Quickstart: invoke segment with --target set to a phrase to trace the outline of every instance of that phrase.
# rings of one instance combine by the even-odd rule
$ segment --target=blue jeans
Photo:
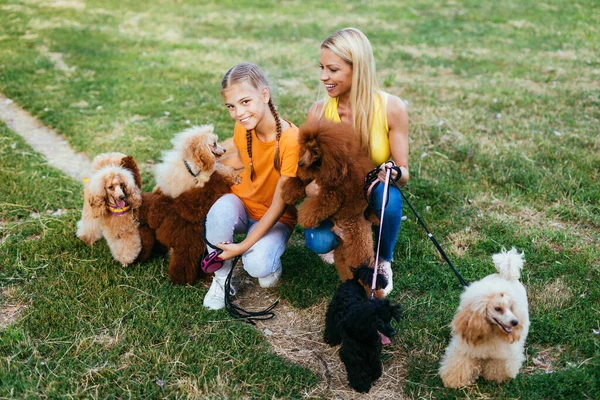
[[[393,252],[399,230],[401,224],[403,201],[400,192],[396,187],[390,186],[387,203],[385,208],[380,247],[379,259],[389,261],[393,260]],[[305,230],[305,237],[306,245],[309,249],[318,254],[324,254],[336,248],[339,244],[337,237],[331,230],[333,224],[331,220],[325,220],[320,223],[318,227]],[[381,214],[381,207],[384,190],[384,184],[379,184],[374,190],[372,197],[374,202],[373,208],[379,218]],[[377,238],[379,233],[379,228],[375,228]],[[376,246],[377,240],[374,241]]]

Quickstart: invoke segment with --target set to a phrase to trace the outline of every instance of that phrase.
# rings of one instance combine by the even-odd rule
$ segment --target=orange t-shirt
[[[234,129],[233,140],[245,167],[241,175],[241,183],[231,187],[233,193],[241,199],[250,217],[255,220],[260,220],[272,203],[273,198],[280,175],[288,177],[295,177],[299,158],[298,128],[288,121],[292,127],[282,132],[279,142],[280,173],[275,169],[274,162],[276,144],[275,140],[267,143],[260,141],[257,137],[253,129],[252,134],[252,153],[254,172],[254,181],[250,181],[250,162],[247,149],[246,132],[242,125],[236,122]],[[294,206],[288,205],[284,214],[279,221],[291,228],[297,223],[297,211]]]

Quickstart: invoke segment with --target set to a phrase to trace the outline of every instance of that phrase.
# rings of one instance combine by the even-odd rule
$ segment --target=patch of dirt
[[[279,299],[279,304],[274,308],[275,318],[264,321],[256,321],[256,327],[270,344],[274,353],[283,358],[313,371],[321,377],[320,383],[309,392],[305,393],[305,397],[321,397],[339,399],[402,399],[405,382],[405,370],[404,366],[407,356],[400,348],[400,336],[396,337],[391,345],[384,347],[382,358],[384,360],[382,377],[377,381],[368,394],[359,394],[348,386],[345,368],[338,356],[339,346],[331,347],[323,341],[322,334],[328,300],[324,298],[318,303],[306,309],[296,309],[286,301]],[[267,307],[277,300],[277,289],[264,289],[259,286],[256,279],[250,278],[239,263],[234,272],[234,284],[237,290],[235,303],[247,310],[257,311]]]
[[[0,329],[4,329],[16,321],[27,305],[21,301],[15,299],[17,298],[15,293],[15,289],[11,287],[3,287],[0,296]]]
[[[536,356],[530,356],[532,365],[525,366],[521,372],[526,375],[543,373],[550,374],[554,372],[558,369],[565,369],[563,368],[558,368],[560,361],[560,357],[565,350],[562,347],[548,348],[543,349],[533,345],[530,350],[537,351]]]

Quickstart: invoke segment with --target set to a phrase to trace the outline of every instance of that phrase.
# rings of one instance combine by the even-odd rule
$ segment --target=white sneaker
[[[282,274],[282,269],[280,268],[273,272],[273,273],[262,278],[258,278],[258,282],[261,287],[264,288],[268,288],[276,286]]]
[[[212,282],[211,286],[205,296],[203,301],[203,305],[207,308],[213,310],[217,310],[225,308],[225,294],[224,290],[226,278],[226,276],[218,277],[215,275]],[[235,289],[231,284],[230,289],[230,295],[235,295]]]
[[[330,251],[330,252],[322,254],[318,254],[322,261],[328,264],[334,264],[334,250]]]
[[[393,289],[393,272],[391,267],[391,263],[392,262],[383,260],[384,261],[379,262],[378,269],[378,274],[380,274],[386,278],[388,282],[388,284],[383,290],[386,297]]]

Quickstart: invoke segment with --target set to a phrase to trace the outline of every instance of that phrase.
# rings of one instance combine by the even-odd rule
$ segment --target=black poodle
[[[392,318],[399,322],[401,314],[399,306],[392,303],[388,300],[374,299],[370,300],[367,295],[373,278],[373,269],[363,266],[354,270],[354,278],[341,284],[330,303],[327,310],[324,337],[325,342],[332,346],[342,344],[339,355],[346,368],[349,385],[358,392],[368,393],[373,383],[382,375],[382,363],[380,359],[382,348],[382,340],[388,340],[396,333],[391,324]],[[376,288],[386,287],[387,281],[384,276],[377,274]]]

